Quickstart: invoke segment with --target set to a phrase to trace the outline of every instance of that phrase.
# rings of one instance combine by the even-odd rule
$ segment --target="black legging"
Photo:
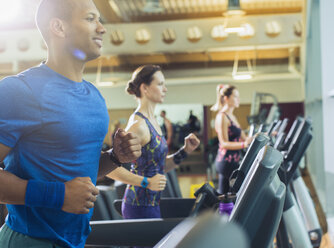
[[[220,194],[224,194],[228,193],[230,188],[229,183],[229,178],[224,176],[223,174],[219,173],[218,180],[219,178],[218,185],[218,191]]]
[[[219,174],[218,188],[218,192],[221,194],[225,194],[229,192],[230,191],[229,180],[229,179],[232,174],[234,170],[238,169],[239,164],[235,162],[228,162],[223,159],[222,161],[217,161],[216,159],[216,167],[217,171]]]

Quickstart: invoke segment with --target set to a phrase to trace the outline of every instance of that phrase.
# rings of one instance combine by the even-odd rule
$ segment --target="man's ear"
[[[52,18],[50,22],[50,31],[55,35],[59,37],[65,37],[65,22],[58,18]]]

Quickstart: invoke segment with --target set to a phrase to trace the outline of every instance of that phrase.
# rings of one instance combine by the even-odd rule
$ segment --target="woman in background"
[[[219,141],[219,147],[216,158],[216,168],[219,175],[218,191],[222,194],[229,192],[229,178],[234,170],[238,169],[240,160],[240,151],[248,146],[252,140],[252,138],[246,137],[245,133],[241,130],[240,125],[236,117],[233,113],[234,109],[239,107],[239,93],[235,86],[221,84],[217,86],[217,99],[216,104],[211,107],[211,111],[216,111],[217,113],[215,121],[215,129],[217,133]]]
[[[132,173],[143,178],[139,185],[129,181],[124,196],[122,206],[122,214],[125,219],[150,218],[160,218],[160,195],[166,184],[164,173],[178,166],[193,150],[197,148],[200,142],[197,137],[193,134],[188,135],[185,139],[184,146],[175,153],[167,156],[168,152],[167,143],[163,135],[160,127],[155,117],[155,110],[156,104],[162,103],[167,91],[165,84],[165,79],[160,67],[155,65],[146,65],[140,67],[133,73],[132,78],[128,83],[126,90],[128,93],[135,96],[138,103],[138,107],[129,119],[126,129],[129,132],[136,134],[140,141],[142,147],[141,151],[142,153],[140,157],[132,163],[131,168]]]

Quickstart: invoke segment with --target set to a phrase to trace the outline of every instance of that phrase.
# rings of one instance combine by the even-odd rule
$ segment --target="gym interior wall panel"
[[[240,108],[235,109],[234,113],[238,119],[238,121],[242,129],[247,129],[249,126],[247,118],[250,114],[251,106],[251,104],[243,104],[238,107]]]
[[[240,104],[250,104],[252,100],[254,91],[273,94],[277,97],[279,102],[294,102],[303,101],[304,99],[302,91],[302,83],[298,80],[273,81],[232,83],[228,81],[224,82],[208,83],[204,82],[195,84],[187,83],[189,84],[178,84],[168,85],[168,78],[167,81],[167,87],[168,91],[163,104],[194,104],[211,105],[215,103],[216,99],[216,87],[219,83],[236,85],[240,93]],[[110,88],[104,87],[99,89],[106,100],[106,102],[108,109],[115,109],[136,108],[136,102],[133,97],[125,93],[125,86],[120,87],[114,87]]]
[[[175,20],[146,23],[129,23],[109,24],[105,25],[108,35],[113,31],[118,30],[122,32],[125,40],[122,44],[112,45],[108,39],[104,39],[103,44],[103,54],[107,55],[124,54],[145,54],[167,52],[201,51],[214,50],[222,50],[227,47],[254,46],[280,45],[289,46],[298,46],[302,43],[302,38],[294,33],[293,28],[293,24],[301,20],[302,17],[300,13],[290,13],[292,14],[256,15],[242,16],[238,18],[230,18],[228,23],[229,27],[238,27],[246,23],[251,25],[255,31],[254,35],[245,39],[241,38],[237,35],[230,34],[225,40],[219,42],[212,38],[211,31],[215,25],[220,25],[227,20],[223,17],[207,18],[199,19]],[[267,36],[265,31],[266,23],[274,20],[278,22],[283,26],[280,35],[274,38]],[[171,43],[166,43],[162,41],[162,32],[167,28],[174,29],[176,40]],[[148,38],[148,42],[136,42],[136,31],[145,29]],[[193,28],[194,36],[199,39],[188,39],[189,28]]]
[[[334,7],[334,1],[328,0],[312,1],[320,5],[320,29],[321,73],[322,77],[323,121],[323,135],[324,143],[323,141],[324,155],[324,167],[327,178],[326,183],[327,212],[327,216],[334,216],[333,184],[334,167],[333,158],[334,136],[334,98],[329,95],[330,91],[334,90],[334,76],[333,72],[334,56],[334,36],[333,32],[329,31],[329,27],[334,21],[333,11]]]
[[[332,218],[334,215],[334,197],[332,196],[332,192],[334,188],[334,173],[328,172],[325,173],[326,189],[327,189],[326,194],[326,212],[327,216]],[[333,228],[333,227],[334,226],[330,227]],[[332,232],[334,231],[332,230],[331,230]]]
[[[235,82],[220,82],[226,84],[231,84],[236,86],[239,91],[240,95],[240,104],[249,104],[252,102],[253,96],[254,91],[273,94],[277,97],[279,102],[285,102],[300,101],[304,100],[301,91],[302,87],[300,81],[290,81],[275,81],[253,82],[243,82],[239,83]],[[215,103],[216,99],[216,88],[217,84],[204,84],[192,85],[177,85],[169,86],[169,91],[167,94],[166,101],[179,102],[185,101],[189,103],[192,102],[198,102],[204,105],[211,105]]]
[[[305,111],[304,106],[304,102],[290,102],[288,103],[279,103],[280,113],[281,111],[280,119],[283,120],[284,118],[288,118],[289,120],[286,130],[289,130],[297,116],[301,116],[304,117]],[[268,114],[272,105],[273,104],[263,104],[262,103],[261,108],[267,109],[268,112]]]
[[[249,47],[252,49],[259,49],[264,48],[269,49],[277,47],[299,47],[302,42],[302,38],[294,33],[294,23],[300,22],[302,17],[300,13],[292,13],[288,14],[256,15],[245,16],[238,18],[230,18],[229,23],[230,27],[238,27],[246,23],[252,26],[255,31],[253,36],[245,38],[241,38],[237,35],[231,34],[227,39],[222,42],[217,41],[211,37],[211,31],[214,26],[220,25],[226,21],[225,17],[213,18],[180,20],[140,23],[128,23],[108,24],[104,25],[107,31],[103,43],[102,55],[107,57],[111,55],[125,55],[161,53],[166,53],[202,51],[217,51],[222,50],[240,49],[239,47]],[[37,29],[0,31],[0,39],[5,40],[8,47],[0,58],[0,62],[11,62],[15,57],[15,60],[40,60],[45,59],[46,55],[45,46]],[[280,34],[276,38],[269,37],[266,33],[266,23],[277,20],[283,27]],[[174,30],[176,38],[173,43],[167,43],[162,40],[162,34],[164,30],[169,28]],[[117,31],[122,32],[124,37],[124,42],[114,45],[110,40],[111,33]],[[195,28],[195,33],[199,32],[203,35],[200,39],[188,40],[187,34],[189,28]],[[29,49],[23,52],[21,52],[16,48],[23,38],[29,43]],[[141,30],[147,30],[141,34],[150,38],[145,42],[139,42],[135,34]]]
[[[194,103],[190,104],[185,103],[183,104],[168,104],[162,103],[164,104],[159,104],[157,105],[155,110],[155,114],[158,118],[158,120],[162,125],[162,119],[160,116],[160,112],[163,110],[167,111],[166,112],[166,117],[173,123],[180,123],[184,124],[187,123],[190,113],[190,111],[197,117],[201,124],[202,126],[203,120],[203,108],[202,104],[198,104]]]
[[[330,172],[334,174],[334,167],[332,154],[334,142],[333,139],[334,135],[334,131],[333,127],[334,123],[334,96],[330,96],[330,92],[334,92],[334,77],[333,73],[334,55],[334,33],[328,31],[329,23],[334,23],[334,19],[332,11],[334,8],[334,1],[327,0],[325,1],[319,1],[320,5],[320,27],[321,37],[320,41],[321,49],[321,57],[322,61],[321,65],[322,73],[322,90],[323,102],[324,124],[324,132],[325,160],[325,169]]]
[[[99,89],[106,102],[107,108],[110,109],[127,109],[132,108],[132,109],[136,108],[137,104],[137,103],[134,97],[130,95],[125,92],[125,86],[123,87],[114,87],[110,88],[106,87],[100,88]]]
[[[323,62],[321,54],[323,47],[321,47],[320,15],[319,0],[309,1],[307,12],[308,14],[308,20],[306,50],[305,87],[305,108],[306,116],[310,116],[312,118],[313,138],[311,143],[307,152],[307,164],[321,203],[324,209],[328,214],[328,207],[327,200],[329,199],[327,195],[328,188],[326,185],[327,178],[326,174],[324,154],[325,145],[324,134],[325,136],[324,123],[324,114],[323,89],[323,84],[322,71]],[[329,54],[326,50],[327,58]],[[328,192],[332,193],[332,189]]]

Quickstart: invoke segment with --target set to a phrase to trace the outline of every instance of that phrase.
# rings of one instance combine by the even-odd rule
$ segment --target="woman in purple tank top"
[[[165,79],[159,66],[153,65],[145,65],[136,69],[127,85],[127,92],[135,96],[138,102],[138,107],[129,119],[126,129],[128,132],[136,134],[140,141],[141,147],[141,156],[132,163],[131,168],[131,172],[138,177],[138,181],[127,181],[128,184],[124,196],[122,206],[122,214],[125,219],[148,218],[157,218],[161,217],[159,204],[161,191],[166,187],[166,179],[164,173],[178,166],[185,157],[191,152],[197,148],[200,142],[194,134],[191,134],[185,138],[185,142],[183,147],[175,153],[167,156],[168,152],[167,144],[159,125],[155,117],[155,107],[157,103],[162,103],[167,91],[165,84]],[[113,178],[118,179],[114,174]]]
[[[241,129],[236,117],[233,114],[234,109],[239,107],[239,92],[234,86],[226,85],[217,85],[217,100],[216,104],[212,106],[211,111],[218,111],[215,121],[215,129],[217,133],[219,141],[219,147],[216,158],[216,168],[219,175],[218,192],[224,194],[229,192],[229,178],[234,170],[238,169],[240,160],[240,151],[248,146],[253,138],[247,138],[243,131]]]

